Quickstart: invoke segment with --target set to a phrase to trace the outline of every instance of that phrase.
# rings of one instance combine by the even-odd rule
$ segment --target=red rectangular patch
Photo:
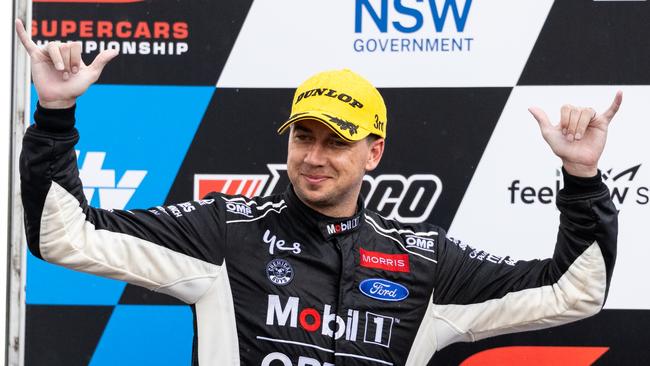
[[[409,259],[407,254],[389,254],[378,252],[365,250],[360,247],[360,265],[363,267],[381,269],[394,272],[410,272],[409,263]]]

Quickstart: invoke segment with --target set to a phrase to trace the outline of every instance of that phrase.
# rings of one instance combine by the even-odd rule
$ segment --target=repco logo
[[[374,177],[368,175],[364,176],[361,193],[365,198],[366,207],[389,219],[395,219],[404,223],[417,223],[425,221],[431,213],[442,191],[442,182],[437,176],[430,174],[417,174],[407,177],[396,174],[385,174]]]
[[[343,319],[333,311],[330,305],[324,305],[322,313],[314,307],[299,308],[300,298],[290,296],[283,307],[279,295],[268,295],[268,302],[266,320],[266,325],[271,326],[277,325],[282,327],[301,328],[308,332],[317,332],[337,340],[343,338],[349,341],[357,341],[363,333],[363,342],[389,347],[393,323],[400,323],[398,319],[369,312],[365,312],[365,321],[360,319],[360,311],[352,309],[347,310],[347,317]],[[364,322],[364,328],[360,327],[360,322]]]
[[[367,175],[363,178],[361,191],[366,207],[389,219],[395,219],[405,223],[415,223],[424,222],[430,215],[443,189],[443,185],[439,177],[432,174],[416,174],[409,176],[398,174],[383,174],[375,176]],[[248,197],[259,196],[266,196],[282,192],[289,183],[285,164],[267,164],[270,174],[195,174],[194,179],[194,199],[198,200],[211,192],[219,192],[227,194],[241,194]],[[336,228],[329,228],[335,231]]]

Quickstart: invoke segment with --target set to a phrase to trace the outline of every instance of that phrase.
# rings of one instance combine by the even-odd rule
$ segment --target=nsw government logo
[[[282,286],[286,285],[291,282],[294,276],[294,272],[292,267],[288,261],[284,259],[273,259],[267,264],[266,269],[267,276],[270,281],[276,285]]]
[[[471,52],[474,41],[472,34],[465,29],[470,17],[470,11],[472,4],[472,0],[392,0],[355,0],[354,29],[356,37],[353,42],[353,50],[358,53],[466,53]]]
[[[361,282],[359,286],[359,290],[368,297],[379,300],[396,302],[406,299],[409,295],[408,289],[404,286],[394,282],[382,279],[375,279],[367,279]]]

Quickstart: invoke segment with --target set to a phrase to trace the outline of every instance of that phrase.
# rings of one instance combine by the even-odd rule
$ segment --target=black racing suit
[[[250,199],[213,193],[201,200],[145,210],[105,210],[88,207],[79,177],[74,147],[79,137],[74,126],[74,110],[48,110],[38,107],[34,124],[25,133],[20,165],[26,230],[29,247],[35,256],[63,266],[129,282],[176,297],[191,305],[195,318],[194,365],[421,365],[425,365],[436,351],[455,341],[472,341],[504,333],[543,328],[573,321],[597,313],[604,304],[615,260],[618,215],[600,178],[577,178],[564,174],[564,187],[556,201],[561,213],[556,248],[551,260],[517,261],[473,248],[449,238],[442,229],[427,223],[408,225],[386,219],[359,204],[356,216],[333,220],[310,209],[298,199],[290,186],[284,194]],[[522,238],[522,245],[536,245],[533,238]]]

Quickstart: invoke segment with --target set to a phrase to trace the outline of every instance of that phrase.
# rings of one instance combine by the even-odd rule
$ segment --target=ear
[[[366,171],[371,171],[375,169],[378,165],[383,155],[385,144],[385,138],[379,138],[370,143],[369,148],[369,154],[366,163],[365,167]]]

